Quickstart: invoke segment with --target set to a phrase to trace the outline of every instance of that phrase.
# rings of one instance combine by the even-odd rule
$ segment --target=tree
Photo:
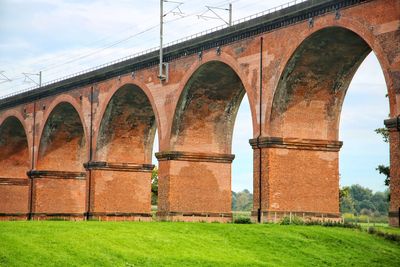
[[[370,215],[382,215],[388,213],[388,189],[384,192],[377,192],[373,193],[370,189],[363,187],[359,185],[352,185],[348,187],[347,186],[340,189],[340,211],[343,213],[348,213]]]
[[[382,165],[378,165],[376,169],[379,173],[384,175],[385,177],[385,185],[388,186],[390,185],[390,166]],[[377,128],[379,129],[375,129],[375,131],[376,133],[381,135],[383,139],[384,142],[388,143],[389,141],[389,132],[387,128]]]
[[[385,180],[384,182],[386,186],[389,186],[390,184],[390,168],[389,166],[381,165],[377,165],[379,166],[375,169],[380,173],[378,174],[382,174],[385,175]]]
[[[237,209],[236,201],[237,197],[237,196],[236,192],[232,191],[232,210],[236,211]]]
[[[345,213],[355,213],[355,208],[354,201],[351,196],[350,193],[350,189],[348,186],[344,186],[346,187],[341,188],[339,192],[340,210],[340,212]]]
[[[236,192],[232,191],[232,210],[239,211],[249,211],[252,209],[253,201],[253,194],[248,191],[250,190],[245,189],[244,190],[240,192]]]
[[[157,167],[155,167],[152,172],[151,181],[151,204],[153,205],[157,205],[158,201],[158,171]]]

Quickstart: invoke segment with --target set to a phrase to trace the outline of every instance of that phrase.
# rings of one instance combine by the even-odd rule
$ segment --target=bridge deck
[[[185,41],[164,48],[164,62],[170,62],[177,59],[231,43],[260,34],[278,29],[293,24],[343,8],[350,6],[359,4],[371,0],[309,0],[250,20]],[[45,97],[61,93],[78,87],[87,85],[102,81],[107,79],[157,65],[159,52],[158,50],[107,66],[103,67],[59,81],[53,82],[39,88],[36,88],[0,98],[0,111],[17,105],[27,103]]]

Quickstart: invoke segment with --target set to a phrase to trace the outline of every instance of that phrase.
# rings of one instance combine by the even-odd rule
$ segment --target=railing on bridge
[[[256,13],[252,15],[244,17],[240,19],[233,21],[232,26],[227,26],[226,24],[219,26],[194,34],[188,36],[174,41],[166,44],[165,49],[179,43],[190,40],[224,29],[259,17],[276,12],[281,10],[309,0],[294,0],[289,2],[266,10],[261,12]],[[159,50],[159,47],[154,47],[149,49],[106,63],[65,76],[50,81],[42,84],[41,88],[42,87],[52,84],[90,72],[118,63],[138,57]],[[32,91],[41,87],[37,86],[34,86],[7,94],[7,95],[0,96],[0,100],[8,98],[25,92]]]

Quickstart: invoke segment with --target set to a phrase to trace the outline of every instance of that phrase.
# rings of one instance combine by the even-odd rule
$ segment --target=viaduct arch
[[[2,201],[0,203],[0,212],[4,213],[6,219],[13,218],[24,218],[28,212],[28,195],[29,181],[25,171],[30,168],[29,148],[26,130],[23,124],[20,115],[11,111],[3,121],[0,120],[0,167],[2,171],[0,175],[0,193]]]
[[[0,197],[0,218],[44,218],[58,216],[79,219],[87,218],[148,220],[150,216],[150,193],[151,151],[156,129],[159,137],[158,159],[160,180],[158,217],[170,220],[184,220],[231,221],[230,200],[231,153],[232,131],[238,106],[246,93],[249,100],[253,125],[253,139],[249,140],[254,150],[254,194],[253,215],[267,222],[290,212],[309,218],[325,218],[338,219],[338,160],[341,143],[338,137],[341,107],[349,84],[356,70],[367,54],[373,51],[380,62],[386,81],[390,106],[390,118],[384,121],[390,134],[391,191],[390,218],[391,225],[398,225],[400,201],[400,37],[400,0],[322,0],[309,1],[194,39],[165,48],[164,61],[169,63],[169,81],[160,81],[157,76],[157,53],[150,53],[43,87],[36,90],[0,100],[0,147],[2,156],[0,164],[11,164],[23,154],[22,167],[0,172],[0,191],[13,198]],[[44,196],[56,195],[53,199],[57,205],[45,204]],[[11,137],[12,151],[3,145]],[[8,137],[11,128],[19,133]],[[22,135],[22,127],[26,135],[26,143]],[[19,207],[15,199],[25,203]]]

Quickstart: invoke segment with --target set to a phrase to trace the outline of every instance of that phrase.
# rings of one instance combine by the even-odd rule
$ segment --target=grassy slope
[[[0,222],[0,265],[11,266],[33,265],[80,266],[86,265],[97,266],[150,266],[175,265],[186,266],[190,265],[209,266],[254,266],[258,265],[295,266],[324,266],[328,265],[343,266],[400,266],[400,245],[353,229],[331,228],[316,226],[245,225],[226,224],[184,223],[151,223],[60,222],[47,222]]]

